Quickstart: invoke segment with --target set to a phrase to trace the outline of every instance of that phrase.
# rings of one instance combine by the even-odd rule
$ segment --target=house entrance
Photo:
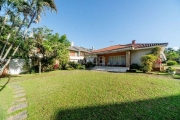
[[[105,66],[105,57],[103,56],[99,56],[98,59],[98,65]]]

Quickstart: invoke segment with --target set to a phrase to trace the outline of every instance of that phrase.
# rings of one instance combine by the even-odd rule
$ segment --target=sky
[[[132,40],[136,40],[136,43],[160,43],[169,42],[168,47],[180,47],[180,0],[54,0],[58,10],[57,13],[46,12],[46,15],[43,14],[41,22],[32,26],[35,27],[40,27],[45,26],[61,35],[66,34],[69,41],[74,43],[75,46],[81,46],[87,48],[91,48],[98,49],[106,47],[111,45],[124,44],[128,44],[132,42]]]

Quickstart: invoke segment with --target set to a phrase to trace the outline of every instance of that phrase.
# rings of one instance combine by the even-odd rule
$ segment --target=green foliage
[[[175,50],[172,48],[166,48],[164,52],[166,56],[168,61],[175,61],[179,63],[180,63],[180,49],[176,50]]]
[[[139,70],[140,68],[140,66],[138,64],[134,63],[130,65],[130,69],[135,69]]]
[[[176,69],[171,67],[169,67],[166,69],[166,73],[167,72],[172,75],[175,75],[176,73]]]
[[[85,65],[86,69],[89,69],[95,67],[95,64],[91,62],[87,62]]]
[[[167,61],[167,65],[170,66],[179,64],[175,61]]]
[[[65,69],[68,70],[81,69],[85,69],[85,66],[75,62],[70,62],[72,61],[68,62],[68,64],[66,64]]]
[[[140,59],[143,65],[143,72],[146,72],[144,73],[149,72],[152,70],[153,64],[156,59],[156,58],[157,57],[152,54],[148,54],[143,56],[140,58]]]
[[[176,69],[171,67],[169,67],[165,70],[168,72],[172,72],[177,70]]]
[[[67,48],[70,46],[70,43],[65,34],[61,36],[57,33],[53,34],[51,30],[46,27],[41,27],[39,28],[33,28],[33,36],[31,39],[35,40],[34,41],[31,45],[32,46],[30,52],[28,52],[34,56],[31,57],[36,58],[36,53],[33,52],[33,48],[36,49],[40,49],[39,53],[42,53],[44,56],[45,57],[41,60],[43,68],[42,66],[43,71],[50,71],[56,69],[63,69],[63,64],[66,64],[69,59],[69,52]],[[36,61],[34,65],[38,65],[37,64],[38,59],[34,59],[32,60]],[[59,63],[56,63],[57,62]]]
[[[152,71],[154,69],[152,68],[154,63],[158,58],[160,54],[161,48],[162,47],[157,46],[153,48],[150,54],[145,55],[140,58],[141,61],[143,65],[143,69],[142,67],[143,72],[146,72],[144,73]]]
[[[159,56],[160,55],[161,47],[157,46],[153,48],[151,52],[151,54],[153,54],[155,56]]]

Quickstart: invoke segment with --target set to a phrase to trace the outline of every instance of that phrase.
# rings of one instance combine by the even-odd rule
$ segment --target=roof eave
[[[117,52],[122,52],[127,50],[131,50],[133,48],[129,47],[127,48],[119,49],[106,51],[102,52],[94,52],[92,53],[99,54],[107,54]]]

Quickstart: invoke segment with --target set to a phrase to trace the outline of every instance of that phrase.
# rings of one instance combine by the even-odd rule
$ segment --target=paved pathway
[[[26,109],[28,105],[26,101],[26,95],[23,88],[17,83],[15,84],[13,84],[12,87],[14,91],[14,96],[15,100],[13,101],[12,105],[8,110],[8,112],[10,116],[7,120],[25,120],[27,117],[27,109]]]

